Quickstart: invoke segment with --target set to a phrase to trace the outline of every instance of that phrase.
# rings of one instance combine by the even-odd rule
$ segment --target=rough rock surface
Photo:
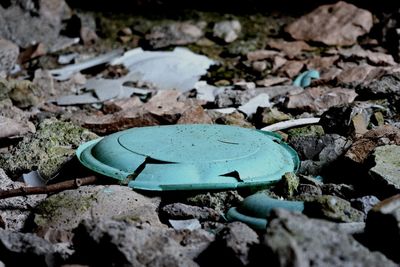
[[[366,222],[366,235],[368,239],[368,243],[371,248],[379,250],[398,263],[400,263],[400,256],[398,252],[398,246],[395,244],[399,244],[400,240],[400,195],[396,195],[379,203],[373,208],[372,208],[368,214]]]
[[[351,205],[355,208],[361,211],[365,214],[367,214],[374,206],[380,202],[380,201],[377,197],[370,195],[372,196],[365,196],[351,200]]]
[[[222,21],[215,24],[213,30],[213,35],[218,38],[222,40],[226,43],[230,43],[234,41],[238,38],[242,28],[240,22],[237,20],[233,20],[229,21]]]
[[[57,251],[57,248],[49,242],[33,234],[27,233],[19,233],[0,229],[0,260],[4,262],[6,266],[56,266],[59,261],[66,255],[59,251]]]
[[[202,207],[208,207],[216,211],[221,213],[225,213],[230,207],[235,206],[240,203],[244,199],[238,193],[237,191],[224,191],[222,192],[210,192],[202,194],[197,195],[192,197],[189,197],[186,201],[190,204]]]
[[[146,39],[153,48],[160,48],[167,47],[171,45],[183,45],[193,43],[199,40],[203,35],[202,27],[189,22],[180,22],[176,23],[153,27],[150,32],[146,35]]]
[[[9,40],[24,48],[28,47],[33,44],[42,43],[50,46],[56,43],[60,31],[62,26],[61,24],[62,20],[68,12],[68,6],[64,0],[41,0],[37,1],[25,0],[18,0],[14,1],[11,1],[12,5],[5,9],[0,4],[0,25],[2,25],[0,32],[0,36]]]
[[[375,166],[370,169],[369,173],[375,181],[379,184],[383,184],[393,188],[400,193],[400,146],[394,145],[388,145],[375,148],[372,157],[374,158]]]
[[[240,222],[230,223],[217,234],[216,239],[196,260],[198,262],[203,266],[214,266],[222,259],[224,258],[226,266],[246,266],[249,262],[249,252],[251,247],[259,243],[258,236],[255,231],[245,224]]]
[[[310,201],[306,201],[305,206],[304,213],[312,217],[318,218],[322,218],[330,220],[337,222],[360,222],[364,220],[364,214],[358,210],[351,207],[349,202],[341,198],[328,195],[321,196],[317,196],[314,200]]]
[[[345,157],[353,162],[362,164],[367,159],[370,154],[376,147],[386,145],[400,145],[400,130],[394,126],[388,125],[384,125],[371,130],[364,134],[360,139],[356,140],[347,152],[346,151]]]
[[[9,71],[13,68],[17,61],[19,53],[19,48],[13,43],[7,40],[0,38],[0,72],[4,71],[8,72]]]
[[[36,168],[42,177],[46,180],[48,180],[55,176],[62,166],[72,158],[75,154],[75,150],[80,144],[97,137],[96,135],[85,129],[68,122],[63,122],[55,120],[45,120],[40,124],[37,132],[31,136],[27,136],[9,153],[0,156],[0,165],[12,179],[18,177],[23,173],[27,173]]]
[[[70,230],[74,229],[83,219],[105,219],[126,220],[126,221],[147,223],[154,226],[163,226],[159,220],[157,210],[160,203],[160,197],[149,198],[142,195],[125,186],[109,185],[111,186],[84,186],[77,190],[70,190],[55,194],[49,197],[39,205],[37,207],[34,216],[34,221],[38,228],[51,227],[55,229]]]
[[[356,92],[361,96],[373,98],[384,98],[389,96],[394,98],[394,96],[399,97],[400,95],[400,73],[396,71],[396,73],[384,75],[378,79],[375,79],[369,82],[362,83],[356,88]]]
[[[30,196],[22,197],[17,197],[6,199],[0,201],[0,216],[2,219],[4,224],[4,228],[8,230],[18,231],[23,229],[26,221],[29,216],[36,205],[42,201],[46,197],[43,195],[34,195]],[[26,184],[18,182],[14,182],[9,178],[7,177],[4,171],[0,168],[0,190],[16,189],[17,188],[24,187]]]
[[[332,5],[324,5],[319,7],[310,13],[300,18],[291,24],[287,26],[286,30],[294,39],[299,40],[321,42],[327,45],[351,45],[355,43],[358,37],[369,32],[373,24],[373,19],[372,15],[369,11],[357,8],[356,6],[342,1]],[[314,26],[318,24],[318,28]]]
[[[109,266],[113,264],[121,266],[199,266],[192,260],[196,257],[213,241],[214,237],[213,235],[203,230],[187,231],[188,230],[178,231],[170,229],[150,227],[143,225],[132,225],[125,222],[119,222],[111,220],[84,220],[75,231],[74,245],[82,261],[95,266]]]
[[[181,203],[172,203],[174,204],[169,204],[165,206],[161,209],[165,216],[172,219],[198,219],[202,221],[206,220],[217,221],[220,219],[221,214],[210,208],[206,207],[193,206]]]
[[[353,102],[357,95],[353,90],[340,88],[326,88],[312,87],[314,88],[309,88],[298,94],[288,96],[286,107],[289,109],[297,109],[307,111],[325,111],[331,107],[346,104]]]
[[[279,210],[272,213],[269,219],[270,221],[267,232],[261,239],[261,245],[255,250],[253,262],[256,262],[255,266],[264,266],[266,258],[271,266],[348,266],[396,266],[392,261],[388,260],[385,256],[378,252],[371,252],[355,240],[345,229],[342,225],[314,219],[309,219],[303,215],[289,212],[283,210]]]

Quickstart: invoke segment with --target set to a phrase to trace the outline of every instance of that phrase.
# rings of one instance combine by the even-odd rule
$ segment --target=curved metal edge
[[[226,219],[230,222],[236,221],[240,221],[245,223],[254,229],[263,230],[266,228],[267,224],[267,220],[262,218],[258,218],[245,215],[239,212],[236,207],[231,207],[233,208],[230,208],[226,215]]]
[[[91,155],[91,149],[99,142],[104,138],[102,137],[85,143],[79,146],[76,151],[76,155],[78,159],[83,165],[89,169],[101,174],[120,180],[125,180],[129,175],[129,173],[113,168],[99,161]]]

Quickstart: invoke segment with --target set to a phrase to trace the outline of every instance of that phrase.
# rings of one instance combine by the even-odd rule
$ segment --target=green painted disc
[[[279,137],[272,133],[226,125],[176,125],[135,128],[115,133],[106,137],[88,142],[80,146],[77,151],[77,155],[82,164],[91,169],[102,174],[122,180],[130,179],[129,186],[133,188],[151,190],[233,189],[239,187],[255,186],[267,184],[277,181],[285,172],[293,172],[298,168],[299,160],[295,151],[281,141]]]

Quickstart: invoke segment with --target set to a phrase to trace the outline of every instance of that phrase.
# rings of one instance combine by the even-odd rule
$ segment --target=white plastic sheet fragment
[[[62,81],[66,80],[70,78],[75,74],[83,70],[96,66],[103,64],[109,63],[112,60],[118,57],[122,54],[122,50],[118,49],[118,50],[113,51],[99,56],[80,63],[75,64],[66,66],[62,68],[51,70],[50,69],[50,74],[57,80]]]
[[[172,51],[145,51],[140,48],[137,48],[126,52],[122,57],[116,59],[111,62],[112,65],[123,64],[130,71],[128,75],[132,81],[138,81],[147,82],[155,85],[156,89],[162,90],[175,89],[183,92],[193,89],[202,75],[206,74],[209,67],[216,63],[205,56],[196,54],[185,48],[176,48]]]
[[[269,100],[269,95],[265,93],[261,93],[248,101],[248,102],[238,108],[238,110],[244,113],[248,116],[250,116],[256,112],[259,106],[260,107],[270,107],[272,106]]]

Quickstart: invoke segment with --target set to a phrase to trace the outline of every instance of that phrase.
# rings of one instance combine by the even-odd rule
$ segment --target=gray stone
[[[273,192],[285,198],[291,197],[296,193],[299,185],[299,179],[296,175],[295,173],[291,173],[289,172],[284,174],[273,189]]]
[[[15,1],[11,1],[12,5],[5,9],[0,5],[0,25],[2,25],[0,32],[0,36],[9,40],[24,48],[31,46],[33,44],[42,43],[49,47],[56,43],[62,26],[61,23],[68,11],[68,6],[64,0],[46,0],[34,1],[17,0]]]
[[[46,196],[44,195],[32,195],[24,197],[23,196],[5,199],[0,201],[0,216],[4,222],[4,228],[8,230],[19,231],[23,229],[26,221],[31,213],[31,210],[39,204]],[[19,188],[27,186],[23,183],[19,182],[15,182],[8,178],[4,171],[0,168],[0,190],[6,190]]]
[[[198,219],[201,221],[208,221],[206,220],[215,221],[219,221],[221,214],[214,210],[210,208],[206,207],[193,206],[181,203],[172,203],[174,204],[169,204],[165,206],[161,209],[165,216],[172,219],[194,219],[192,218]]]
[[[359,194],[358,193],[354,188],[354,186],[347,184],[340,184],[329,183],[321,185],[322,194],[326,195],[330,195],[345,199],[350,199],[355,197]]]
[[[352,162],[356,164],[363,164],[373,151],[377,147],[387,145],[400,145],[400,130],[394,126],[388,125],[384,125],[373,129],[364,134],[362,137],[355,141],[346,153],[345,158]]]
[[[310,184],[300,184],[297,188],[297,194],[300,195],[315,195],[317,196],[322,195],[322,191],[321,188]]]
[[[285,107],[289,109],[300,110],[314,112],[321,112],[325,111],[334,106],[352,103],[357,95],[354,90],[341,88],[333,88],[315,87],[311,87],[298,94],[293,95],[289,95],[285,104]]]
[[[134,225],[123,222],[119,222],[111,220],[84,220],[75,231],[74,244],[79,258],[93,266],[195,266],[199,266],[192,260],[199,255],[214,239],[213,235],[201,229],[192,231],[185,230],[177,231],[172,229],[153,227],[146,225]]]
[[[265,260],[268,259],[268,264],[272,266],[319,266],[323,267],[336,266],[396,266],[392,261],[388,260],[385,256],[378,252],[371,252],[354,239],[351,234],[363,227],[363,224],[338,224],[315,219],[309,219],[304,215],[283,210],[277,210],[271,214],[266,234],[261,239],[261,245],[254,249],[254,257],[251,262],[256,266],[265,266]]]
[[[230,207],[238,205],[243,199],[238,193],[237,191],[226,191],[222,192],[210,192],[202,194],[199,194],[195,196],[187,198],[186,201],[190,204],[197,206],[204,207],[208,207],[222,214],[224,214]]]
[[[222,21],[215,24],[213,29],[213,33],[214,37],[216,37],[222,40],[226,43],[230,43],[234,41],[238,38],[242,28],[240,22],[237,20],[231,20],[229,21]]]
[[[225,266],[247,266],[249,262],[249,252],[251,247],[259,243],[258,236],[249,226],[241,222],[230,223],[217,234],[216,239],[196,260],[203,266],[215,266],[223,261]]]
[[[173,45],[184,45],[188,44],[193,43],[199,40],[204,34],[202,28],[204,27],[188,22],[177,22],[173,23],[159,26],[155,26],[145,37],[146,39],[153,48],[160,48],[167,47]]]
[[[252,89],[244,90],[240,90],[228,88],[222,91],[217,93],[216,98],[216,103],[218,107],[222,107],[239,106],[247,102],[251,99],[261,94],[267,94],[270,99],[280,96],[285,96],[290,92],[298,90],[302,90],[301,87],[293,86],[271,86],[269,87],[263,87]]]
[[[400,146],[396,145],[388,145],[375,148],[375,149],[372,155],[375,163],[375,166],[369,170],[369,173],[372,177],[376,183],[385,185],[392,188],[400,193]]]
[[[400,195],[396,195],[383,201],[376,205],[369,211],[366,222],[366,235],[371,249],[378,250],[384,253],[390,258],[400,264],[400,255],[398,252],[398,244],[400,244]]]
[[[351,205],[355,208],[361,211],[365,214],[367,214],[374,206],[380,202],[380,200],[375,196],[371,195],[369,196],[365,196],[357,198],[351,200]]]
[[[303,136],[295,137],[290,139],[289,144],[298,152],[300,157],[303,161],[301,163],[300,173],[304,174],[313,175],[320,175],[320,172],[328,167],[340,157],[344,154],[351,144],[350,140],[346,138],[336,134],[327,134],[320,136],[316,135],[308,136]]]
[[[305,199],[305,203],[304,214],[316,218],[321,218],[337,222],[360,222],[364,221],[365,215],[360,211],[351,207],[350,203],[347,201],[338,197],[327,195],[320,196],[316,196],[309,200]]]
[[[13,43],[7,40],[0,38],[0,72],[4,71],[8,72],[9,71],[13,68],[17,61],[19,53],[19,48]]]
[[[27,233],[19,233],[0,229],[0,258],[6,266],[58,266],[59,263],[63,258],[69,256],[64,254],[61,252],[57,251],[56,247],[49,242],[33,234]]]
[[[147,223],[151,225],[162,226],[159,220],[157,210],[160,203],[160,197],[149,198],[142,195],[125,186],[109,185],[111,186],[102,186],[85,186],[81,187],[77,190],[67,190],[49,197],[37,207],[34,216],[34,222],[39,228],[49,226],[56,229],[69,230],[73,229],[84,219],[105,219],[126,220],[126,221]]]
[[[331,108],[322,114],[321,118],[320,123],[323,127],[326,133],[334,133],[339,134],[344,136],[359,137],[367,132],[367,128],[370,122],[371,117],[373,112],[372,104],[367,102],[354,102],[353,104],[336,107]]]
[[[375,79],[367,83],[363,83],[356,88],[356,92],[361,96],[365,97],[380,98],[384,98],[388,96],[395,96],[400,97],[400,73],[398,72],[396,73],[384,75],[378,79]]]
[[[96,135],[85,129],[68,122],[57,121],[53,119],[44,121],[40,124],[36,133],[32,135],[25,136],[23,140],[14,148],[8,153],[0,156],[0,165],[11,178],[17,178],[24,173],[27,173],[36,168],[42,177],[46,180],[53,178],[59,171],[65,163],[69,161],[75,154],[75,149],[81,144],[97,137]]]
[[[328,45],[351,45],[356,43],[358,37],[369,32],[373,25],[373,19],[372,14],[368,11],[342,1],[336,3],[331,5],[321,5],[310,13],[303,16],[287,26],[285,30],[295,39],[298,40],[321,42]]]

